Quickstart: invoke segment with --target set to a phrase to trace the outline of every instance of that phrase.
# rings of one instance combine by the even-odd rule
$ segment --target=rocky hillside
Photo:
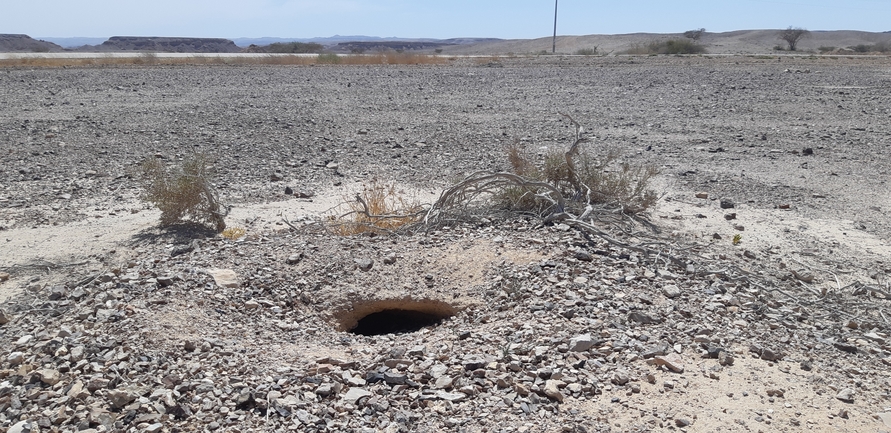
[[[242,51],[231,40],[219,38],[189,38],[167,37],[136,37],[114,36],[100,45],[82,47],[80,51],[137,51],[211,53],[234,53]]]
[[[62,47],[53,43],[41,40],[34,39],[27,35],[19,34],[0,34],[0,52],[54,52],[63,51]]]

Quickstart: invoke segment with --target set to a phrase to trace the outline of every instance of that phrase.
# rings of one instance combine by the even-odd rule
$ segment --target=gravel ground
[[[761,430],[872,431],[890,429],[888,320],[889,222],[888,148],[891,143],[891,71],[885,58],[661,57],[573,58],[545,57],[465,60],[449,66],[330,67],[165,67],[78,69],[7,69],[0,72],[0,242],[0,286],[6,299],[0,307],[0,427],[13,431],[487,431],[738,431]],[[571,145],[572,127],[557,111],[569,113],[586,128],[593,151],[618,147],[628,162],[657,164],[664,199],[649,215],[668,245],[698,245],[688,269],[674,268],[561,225],[544,226],[534,219],[476,221],[417,235],[333,237],[320,228],[319,208],[374,177],[428,195],[477,170],[506,170],[504,147],[517,140],[533,153]],[[220,198],[232,205],[248,235],[234,242],[196,230],[158,230],[151,224],[158,214],[140,202],[134,167],[147,156],[176,161],[196,151],[215,157]],[[414,332],[365,336],[346,331],[366,314],[401,306],[447,319]],[[284,194],[285,185],[314,197],[299,199]],[[743,235],[739,247],[729,242],[734,232]],[[281,223],[286,215],[300,230]]]

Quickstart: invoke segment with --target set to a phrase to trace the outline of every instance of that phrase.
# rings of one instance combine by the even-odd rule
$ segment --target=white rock
[[[238,276],[236,272],[230,269],[208,269],[206,272],[213,278],[216,284],[222,287],[234,288],[238,288],[240,285],[238,281]]]
[[[346,394],[342,397],[343,401],[351,404],[355,404],[359,399],[373,395],[372,393],[361,388],[355,387],[349,389]]]
[[[591,334],[583,334],[576,337],[572,338],[569,345],[570,351],[579,352],[583,352],[588,350],[594,345],[594,341]]]

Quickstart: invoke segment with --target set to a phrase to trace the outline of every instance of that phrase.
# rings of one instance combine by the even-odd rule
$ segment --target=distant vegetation
[[[317,43],[311,43],[291,42],[289,43],[274,43],[267,46],[266,48],[268,53],[290,53],[294,54],[307,53],[319,53],[324,50],[324,46]]]
[[[855,45],[848,48],[859,53],[867,53],[871,52],[886,53],[891,52],[891,41],[887,41],[885,42],[881,42],[871,45],[863,44]]]
[[[698,28],[700,29],[690,30],[689,30],[683,33],[684,37],[691,39],[694,41],[697,41],[705,34],[706,30],[705,28]]]
[[[792,27],[791,26],[786,29],[781,31],[778,35],[778,38],[786,42],[788,46],[789,51],[796,51],[798,44],[802,38],[806,37],[811,33],[804,28]]]
[[[597,55],[598,51],[597,47],[593,47],[595,48],[584,48],[580,49],[575,52],[576,55],[590,56]]]
[[[637,45],[619,54],[636,54],[640,55],[653,54],[702,54],[707,52],[704,46],[697,43],[693,40],[688,40],[673,39],[665,41],[655,41],[645,45]]]

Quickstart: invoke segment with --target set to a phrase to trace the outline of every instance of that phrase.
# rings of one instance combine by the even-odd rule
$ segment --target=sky
[[[487,37],[509,39],[527,39],[550,36],[553,32],[555,0],[274,0],[0,0],[0,33],[16,33],[39,37],[179,36],[184,37],[268,37],[301,38],[347,35],[417,38]],[[753,29],[780,29],[792,26],[815,30],[834,30],[891,31],[891,0],[621,0],[558,0],[557,33],[561,35],[648,33],[676,33],[698,28],[713,32]]]

